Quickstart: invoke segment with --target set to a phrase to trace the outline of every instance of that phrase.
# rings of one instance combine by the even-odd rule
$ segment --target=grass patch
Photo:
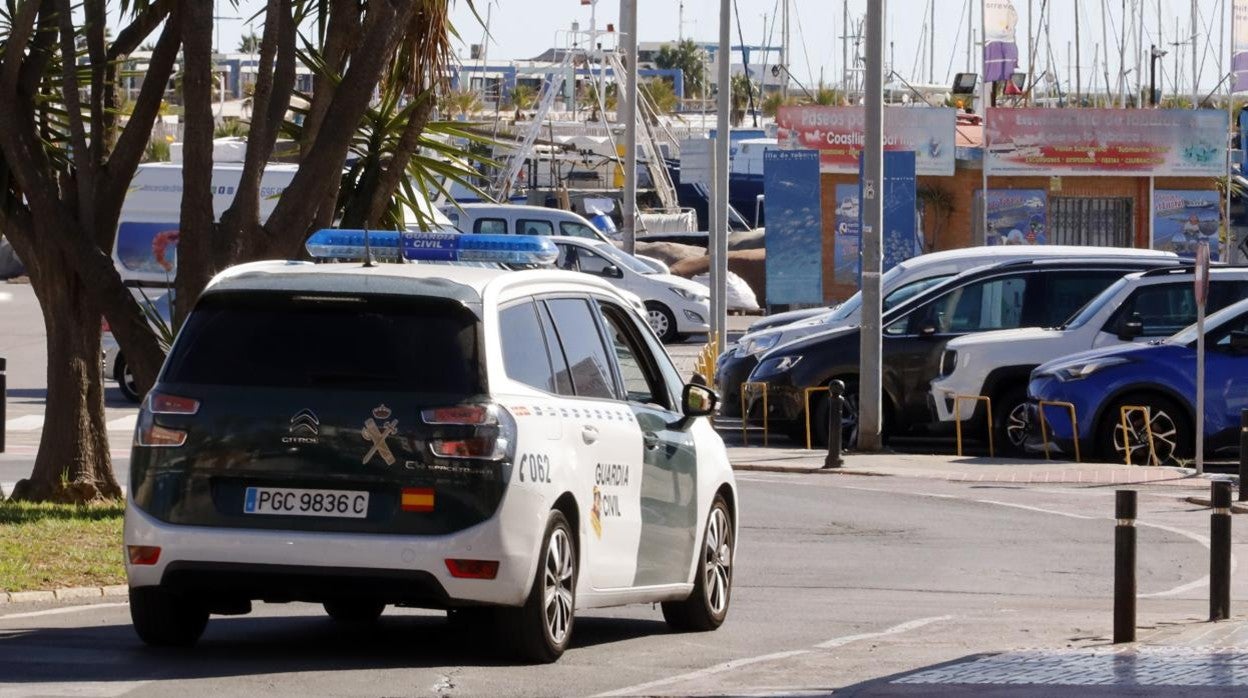
[[[0,500],[0,591],[52,590],[57,588],[122,584],[125,580],[122,546],[123,504],[86,505],[35,504]]]

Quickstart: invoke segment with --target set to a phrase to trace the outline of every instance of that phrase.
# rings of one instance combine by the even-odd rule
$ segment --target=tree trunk
[[[122,491],[113,473],[104,417],[103,388],[100,342],[100,309],[65,257],[48,242],[38,242],[39,251],[33,257],[39,261],[29,269],[32,286],[40,303],[46,328],[47,354],[47,408],[37,457],[30,478],[18,482],[12,494],[13,499],[72,503],[122,498]]]

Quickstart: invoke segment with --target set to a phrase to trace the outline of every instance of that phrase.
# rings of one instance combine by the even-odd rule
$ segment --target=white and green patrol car
[[[448,609],[449,615],[490,620],[527,660],[554,661],[569,645],[576,610],[657,601],[669,625],[703,631],[719,627],[729,608],[739,508],[735,484],[724,446],[707,419],[718,399],[707,387],[685,384],[634,303],[606,282],[582,274],[548,269],[511,270],[451,265],[263,262],[228,269],[210,283],[182,329],[138,418],[124,534],[132,618],[140,638],[152,645],[195,644],[211,615],[248,613],[253,601],[321,603],[334,620],[375,621],[387,605]],[[509,249],[515,262],[536,249],[545,262],[554,258],[554,246],[543,238],[402,234],[407,257],[473,259],[467,248]],[[342,257],[342,231],[334,231],[331,254]]]

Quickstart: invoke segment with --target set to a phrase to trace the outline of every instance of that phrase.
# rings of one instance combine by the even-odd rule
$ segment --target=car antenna
[[[371,250],[368,226],[366,224],[363,229],[364,237],[364,259],[363,266],[366,268],[370,268],[376,266]]]

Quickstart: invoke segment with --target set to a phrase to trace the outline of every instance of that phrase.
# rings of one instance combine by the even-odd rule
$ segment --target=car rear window
[[[476,316],[458,303],[441,299],[382,296],[305,295],[282,292],[212,294],[202,298],[179,335],[160,380],[166,383],[357,390],[396,390],[454,395],[470,395],[484,392],[480,371],[478,330]]]

